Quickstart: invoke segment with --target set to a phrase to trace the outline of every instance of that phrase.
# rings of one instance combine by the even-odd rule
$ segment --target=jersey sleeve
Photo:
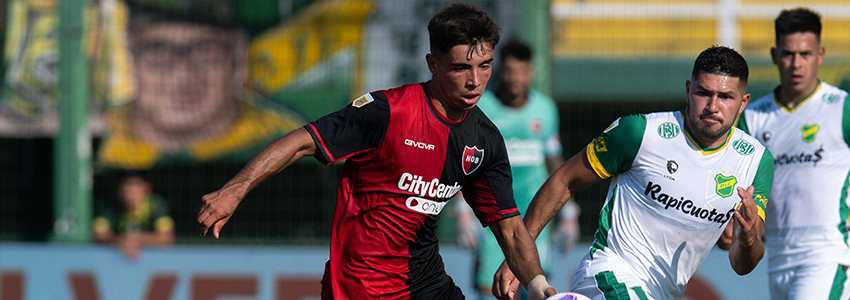
[[[316,144],[319,151],[315,154],[316,159],[325,164],[329,164],[362,152],[374,149],[380,145],[387,131],[390,115],[389,104],[384,92],[372,92],[359,97],[343,109],[325,116],[305,126]]]
[[[758,214],[764,222],[765,218],[765,211],[772,187],[774,172],[774,162],[772,153],[769,150],[765,149],[759,164],[759,166],[752,184],[754,188],[753,200],[758,207]]]
[[[499,134],[498,138],[489,139],[493,142],[494,150],[490,156],[485,153],[483,170],[469,175],[462,190],[464,198],[472,209],[482,225],[486,227],[500,220],[520,215],[513,194],[511,171],[506,149],[503,138]]]
[[[632,115],[617,119],[598,137],[593,140],[586,148],[586,155],[593,169],[600,178],[604,179],[618,173],[624,172],[630,168],[636,156],[642,142],[646,125],[646,117],[643,115]]]

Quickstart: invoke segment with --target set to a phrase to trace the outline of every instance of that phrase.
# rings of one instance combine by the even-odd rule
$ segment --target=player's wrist
[[[551,287],[547,281],[544,275],[541,274],[534,277],[528,284],[526,288],[528,292],[528,300],[541,300],[546,299],[545,292],[547,289]]]

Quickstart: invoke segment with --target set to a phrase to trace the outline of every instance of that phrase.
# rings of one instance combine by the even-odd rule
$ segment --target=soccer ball
[[[552,296],[546,299],[547,300],[592,300],[588,297],[577,293],[571,292],[563,292]]]

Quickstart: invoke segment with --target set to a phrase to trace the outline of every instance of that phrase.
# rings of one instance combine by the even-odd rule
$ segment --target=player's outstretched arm
[[[529,300],[537,299],[542,300],[558,292],[547,283],[540,264],[537,249],[535,244],[519,217],[511,217],[490,225],[491,230],[499,243],[504,253],[508,266],[515,271],[517,277],[529,293]],[[517,280],[509,279],[503,282],[499,280],[494,282],[493,291],[495,296],[500,299],[510,299],[515,295],[518,284]]]
[[[750,186],[748,189],[738,188],[738,194],[742,199],[742,203],[740,207],[735,213],[735,220],[733,224],[734,228],[734,237],[729,250],[729,257],[732,268],[740,275],[744,275],[749,273],[753,270],[764,255],[764,246],[761,240],[764,227],[764,223],[758,214],[758,208],[753,199],[754,187]]]
[[[230,218],[238,205],[247,194],[252,189],[269,177],[281,171],[302,157],[313,155],[316,151],[316,146],[307,130],[302,127],[288,134],[269,143],[234,177],[230,180],[220,189],[202,197],[202,206],[198,214],[197,222],[202,236],[206,235],[207,231],[212,228],[214,237],[218,240],[221,229]]]
[[[532,237],[535,239],[552,218],[558,213],[563,206],[572,196],[576,192],[582,188],[601,180],[592,168],[587,158],[585,151],[580,151],[559,167],[547,180],[534,197],[527,210],[524,220],[525,225]]]
[[[574,192],[601,179],[592,169],[584,151],[581,151],[558,168],[547,180],[535,196],[526,212],[524,223],[533,241],[546,225],[571,197]],[[510,292],[515,291],[518,284],[512,271],[513,267],[503,263],[494,276],[493,294],[501,299],[507,299]]]

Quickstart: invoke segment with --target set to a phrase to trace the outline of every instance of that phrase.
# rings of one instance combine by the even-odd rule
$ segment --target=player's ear
[[[742,97],[742,103],[738,113],[739,115],[742,113],[743,113],[751,98],[751,94],[747,93]]]
[[[775,47],[771,47],[770,52],[771,57],[773,64],[778,64],[778,60],[777,53],[778,49]]]
[[[437,63],[436,59],[432,54],[428,53],[425,58],[428,66],[428,68],[431,74],[434,75],[437,73]]]

